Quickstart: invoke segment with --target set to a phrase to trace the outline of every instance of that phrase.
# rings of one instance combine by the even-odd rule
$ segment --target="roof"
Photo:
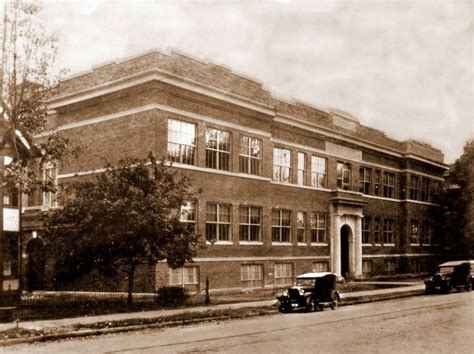
[[[440,264],[439,267],[457,266],[458,265],[465,263],[469,263],[474,265],[474,260],[461,260],[457,261],[451,261]]]
[[[297,276],[296,278],[299,279],[312,279],[319,278],[323,277],[327,275],[335,275],[336,277],[340,277],[335,273],[329,272],[312,272],[308,273],[305,273]]]

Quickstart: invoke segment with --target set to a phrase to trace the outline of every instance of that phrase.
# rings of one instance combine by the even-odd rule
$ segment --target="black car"
[[[315,272],[311,273],[305,273],[296,277],[297,284],[291,287],[276,298],[280,301],[278,310],[283,313],[287,313],[297,308],[304,309],[308,311],[313,311],[322,310],[324,306],[330,306],[334,311],[337,307],[340,299],[340,295],[336,288],[337,281],[343,279],[334,273],[326,272]]]
[[[425,281],[425,291],[427,294],[436,293],[450,293],[454,288],[458,291],[464,290],[471,291],[473,286],[474,270],[474,260],[466,260],[464,261],[452,261],[441,264],[438,267],[438,272]]]

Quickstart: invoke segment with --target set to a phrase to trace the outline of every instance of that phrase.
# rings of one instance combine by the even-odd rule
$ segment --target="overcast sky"
[[[445,161],[450,164],[460,155],[465,141],[474,136],[474,47],[474,1],[451,0],[393,1],[346,1],[328,0],[300,1],[107,1],[45,1],[44,14],[48,28],[60,36],[57,66],[70,69],[71,74],[89,69],[101,63],[137,54],[152,49],[164,50],[175,49],[195,57],[226,65],[236,71],[261,81],[266,88],[281,98],[301,100],[317,107],[342,109],[357,117],[361,123],[383,131],[389,136],[401,140],[411,138],[426,142],[445,152]]]

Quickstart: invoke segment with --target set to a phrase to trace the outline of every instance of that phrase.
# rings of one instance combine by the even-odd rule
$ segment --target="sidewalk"
[[[81,324],[92,324],[101,322],[140,319],[152,319],[169,316],[203,312],[214,310],[254,308],[260,308],[274,306],[278,303],[276,299],[261,301],[214,305],[160,310],[140,312],[113,314],[85,317],[80,317],[50,320],[19,322],[19,328],[34,330],[43,330],[49,328],[71,326]],[[341,294],[340,306],[362,303],[392,299],[417,295],[424,293],[424,284],[416,284],[393,288],[364,291],[350,292]],[[16,327],[16,323],[9,323],[5,324],[0,324],[0,331],[4,331]],[[85,335],[91,335],[90,331],[83,331]],[[67,333],[62,335],[56,339],[67,337]],[[107,328],[99,331],[105,331],[102,333],[107,333]],[[32,338],[28,338],[28,342],[32,341]],[[119,331],[115,327],[114,332]],[[93,334],[101,334],[96,331]],[[148,327],[143,324],[143,328]],[[15,341],[19,342],[20,338]]]

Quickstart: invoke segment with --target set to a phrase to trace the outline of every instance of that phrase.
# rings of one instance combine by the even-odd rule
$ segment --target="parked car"
[[[458,291],[464,290],[471,291],[473,286],[474,270],[474,260],[464,260],[462,261],[452,261],[441,264],[438,267],[438,272],[425,281],[425,291],[427,294],[436,293],[440,293],[438,292],[449,294],[454,288]]]
[[[340,295],[336,288],[336,282],[344,279],[336,274],[328,272],[314,272],[302,274],[296,277],[296,285],[292,286],[277,297],[280,303],[278,309],[281,313],[287,313],[297,308],[312,311],[322,310],[324,306],[328,306],[335,311],[340,300]]]

